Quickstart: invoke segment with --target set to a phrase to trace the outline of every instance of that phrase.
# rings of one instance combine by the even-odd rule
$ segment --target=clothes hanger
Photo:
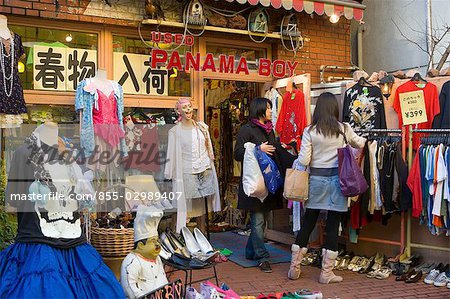
[[[358,84],[364,86],[374,86],[369,82],[368,82],[364,76],[361,76],[358,81]]]
[[[412,78],[411,77],[411,81],[418,82],[429,83],[424,79],[422,78],[419,72],[416,72]]]

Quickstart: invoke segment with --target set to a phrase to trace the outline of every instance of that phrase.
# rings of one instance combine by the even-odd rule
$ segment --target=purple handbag
[[[342,193],[346,197],[351,197],[359,195],[365,192],[369,187],[365,178],[357,162],[353,153],[352,148],[348,143],[345,134],[345,125],[344,127],[344,134],[343,134],[346,146],[338,149],[338,169],[339,181]]]

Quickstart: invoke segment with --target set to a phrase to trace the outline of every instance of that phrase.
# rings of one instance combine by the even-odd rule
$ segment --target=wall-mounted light
[[[334,13],[330,16],[329,21],[334,24],[338,22],[340,18],[340,15],[334,14]]]
[[[394,77],[392,75],[388,75],[388,76],[383,77],[379,82],[380,87],[383,94],[386,98],[387,100],[391,94],[393,85],[395,81]]]
[[[65,38],[66,42],[72,42],[73,38],[71,34],[69,34],[71,33],[67,34]]]
[[[172,78],[176,78],[178,74],[178,70],[175,68],[171,68],[173,69],[170,69],[168,73],[169,73],[169,77]]]

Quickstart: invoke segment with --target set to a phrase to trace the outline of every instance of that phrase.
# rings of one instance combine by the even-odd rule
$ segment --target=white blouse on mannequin
[[[204,135],[198,128],[194,127],[186,127],[181,125],[183,132],[181,140],[181,144],[183,164],[183,173],[187,173],[196,174],[204,172],[206,170],[211,168],[211,161],[209,157],[205,142],[206,140]]]

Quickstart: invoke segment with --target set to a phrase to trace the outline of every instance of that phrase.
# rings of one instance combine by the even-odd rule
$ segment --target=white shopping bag
[[[254,197],[258,198],[262,203],[268,195],[268,191],[265,185],[264,178],[254,153],[255,149],[255,144],[248,142],[244,144],[245,150],[243,166],[243,186],[244,192],[247,196]]]

